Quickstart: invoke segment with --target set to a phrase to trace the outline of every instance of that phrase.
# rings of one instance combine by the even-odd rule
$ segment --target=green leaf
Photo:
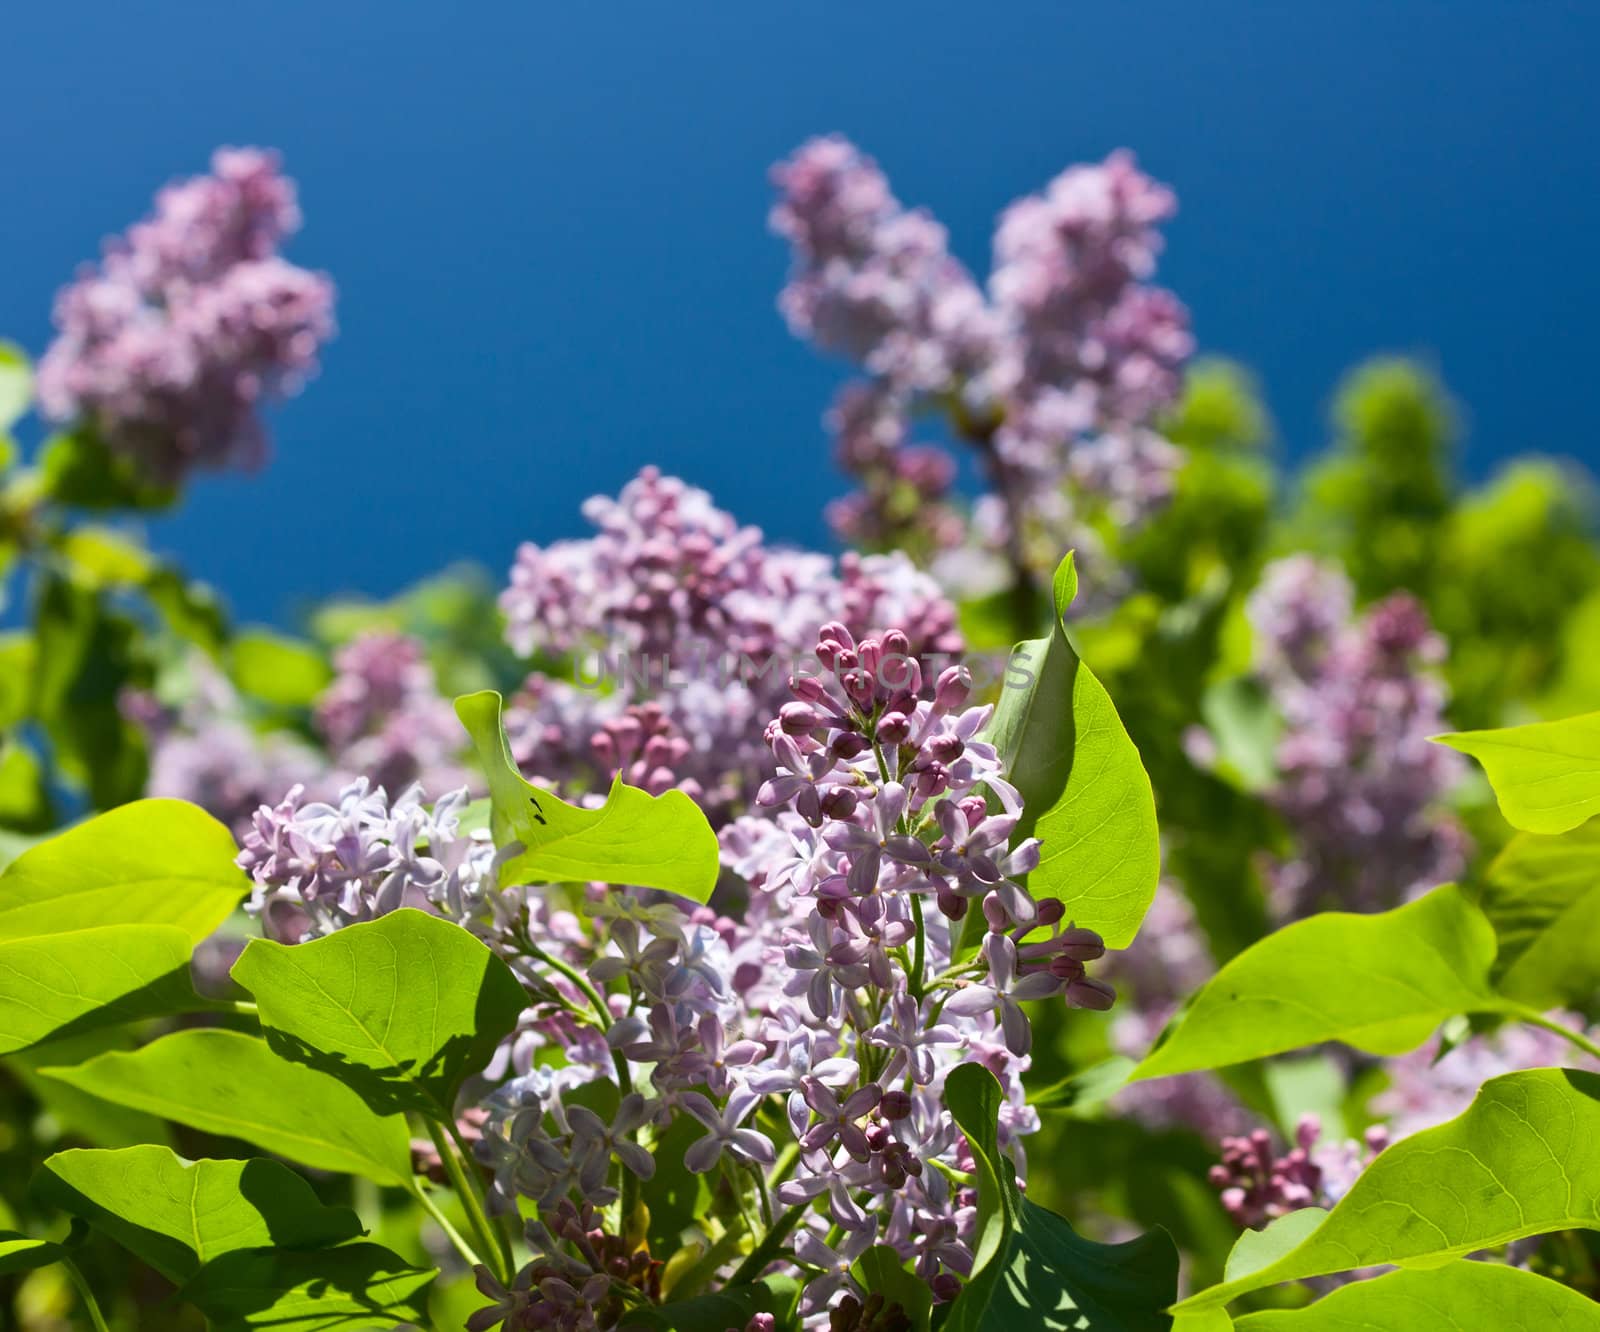
[[[1495,931],[1500,946],[1494,972],[1497,988],[1510,997],[1541,1008],[1569,1005],[1587,1007],[1600,983],[1600,952],[1593,943],[1600,934],[1600,818],[1556,837],[1517,834],[1488,868],[1480,903]]]
[[[1442,1021],[1460,1012],[1504,1012],[1510,1005],[1491,991],[1487,975],[1494,958],[1494,937],[1486,918],[1454,886],[1446,885],[1405,906],[1373,915],[1326,913],[1285,926],[1234,957],[1198,992],[1183,1015],[1131,1074],[1134,1080],[1223,1067],[1335,1039],[1372,1054],[1397,1055],[1419,1047]]]
[[[34,1188],[47,1202],[90,1223],[175,1283],[187,1280],[222,1253],[271,1245],[283,1249],[323,1248],[364,1234],[358,1217],[350,1209],[325,1207],[305,1180],[281,1164],[265,1159],[184,1161],[167,1148],[147,1145],[117,1150],[69,1150],[45,1159]]]
[[[0,1276],[9,1276],[48,1265],[63,1259],[66,1255],[61,1246],[53,1242],[36,1239],[14,1232],[0,1231]]]
[[[1554,835],[1572,830],[1600,811],[1600,711],[1558,721],[1491,730],[1472,731],[1438,736],[1434,739],[1477,759],[1483,766],[1507,821],[1522,831]]]
[[[267,1040],[277,1054],[339,1078],[381,1116],[411,1109],[437,1118],[449,1116],[461,1080],[487,1063],[502,1038],[514,1029],[528,996],[503,961],[464,928],[409,907],[297,946],[252,939],[231,973],[254,996]]]
[[[488,778],[493,805],[492,826],[497,847],[519,842],[525,849],[500,866],[499,881],[503,887],[538,882],[602,882],[662,889],[704,904],[715,886],[719,869],[719,844],[703,812],[680,790],[653,797],[616,779],[604,805],[596,810],[576,807],[525,781],[512,758],[501,720],[502,697],[494,691],[482,691],[456,699],[455,710],[471,738]]]
[[[195,944],[213,932],[234,909],[248,889],[248,880],[234,862],[238,850],[231,833],[202,809],[178,800],[147,798],[97,816],[27,851],[0,873],[0,941],[120,924],[165,924],[182,929]]]
[[[1277,779],[1276,755],[1283,722],[1267,690],[1257,681],[1247,676],[1215,683],[1207,688],[1201,700],[1202,716],[1216,746],[1216,772],[1244,791],[1259,792],[1271,786]]]
[[[0,434],[6,432],[27,411],[32,393],[32,374],[28,359],[21,348],[10,342],[0,341]]]
[[[39,454],[38,467],[46,494],[59,503],[92,510],[127,509],[159,510],[170,507],[177,497],[177,489],[152,483],[135,461],[109,448],[90,428],[55,435],[46,441]]]
[[[376,1116],[355,1092],[333,1077],[279,1057],[258,1037],[221,1028],[176,1031],[134,1052],[109,1052],[77,1066],[44,1069],[46,1076],[114,1104],[134,1108],[210,1133],[237,1138],[306,1166],[362,1176],[383,1184],[408,1187],[412,1179],[409,1137],[403,1116]]]
[[[729,1329],[745,1327],[755,1314],[763,1312],[781,1314],[792,1303],[797,1284],[790,1278],[774,1277],[682,1301],[673,1301],[661,1306],[642,1306],[628,1312],[619,1326],[625,1329],[656,1329],[660,1332],[725,1332]]]
[[[1218,1305],[1272,1284],[1386,1264],[1434,1268],[1452,1259],[1528,1236],[1572,1228],[1600,1229],[1600,1077],[1572,1070],[1540,1069],[1504,1075],[1484,1083],[1467,1112],[1444,1125],[1417,1133],[1386,1149],[1367,1167],[1322,1223],[1281,1256],[1248,1274],[1192,1296],[1183,1307]]]
[[[87,588],[94,589],[142,586],[154,570],[156,561],[144,548],[124,534],[107,527],[87,524],[73,529],[60,539],[58,551],[70,570],[74,581]]]
[[[1277,1217],[1261,1230],[1244,1229],[1227,1257],[1223,1280],[1230,1283],[1241,1280],[1268,1267],[1307,1240],[1328,1218],[1328,1210],[1318,1207],[1307,1207]]]
[[[868,1296],[875,1294],[882,1296],[887,1306],[898,1307],[906,1316],[913,1332],[928,1332],[932,1309],[932,1292],[928,1285],[908,1269],[897,1250],[887,1244],[878,1244],[869,1249],[852,1265],[851,1274]]]
[[[33,638],[24,631],[0,632],[0,729],[8,729],[28,719],[31,702],[31,683],[37,657],[37,649]]]
[[[1028,1094],[1028,1104],[1039,1110],[1087,1110],[1103,1103],[1126,1086],[1135,1063],[1125,1056],[1113,1055],[1095,1064],[1071,1074],[1050,1086]]]
[[[1055,572],[1053,624],[1048,637],[1024,641],[1014,649],[1000,698],[984,737],[997,747],[1009,779],[1024,796],[1025,806],[1017,837],[1038,836],[1042,843],[1040,864],[1027,878],[1033,896],[1059,898],[1076,924],[1100,931],[1109,947],[1122,948],[1131,942],[1155,892],[1160,862],[1154,799],[1149,778],[1106,690],[1078,657],[1066,635],[1063,618],[1078,586],[1070,552]]]
[[[1600,1327],[1600,1305],[1577,1291],[1534,1273],[1488,1262],[1459,1261],[1434,1270],[1400,1271],[1341,1287],[1304,1310],[1268,1310],[1241,1316],[1234,1325],[1241,1332],[1426,1332],[1430,1329],[1492,1329],[1496,1332],[1593,1332]]]
[[[20,1050],[43,1041],[147,1017],[190,1011],[202,1006],[189,981],[188,965],[193,945],[189,933],[171,925],[117,925],[0,943],[0,1054]]]
[[[438,1271],[417,1267],[377,1244],[359,1243],[309,1252],[293,1252],[278,1248],[241,1248],[211,1260],[179,1290],[179,1296],[205,1313],[211,1332],[248,1332],[252,1329],[269,1329],[273,1332],[329,1332],[333,1329],[389,1328],[399,1324],[428,1327],[428,1290]]]
[[[1101,1245],[1078,1236],[1064,1219],[1024,1198],[1018,1192],[1013,1165],[997,1146],[997,1121],[1002,1095],[998,1082],[982,1065],[967,1063],[952,1070],[946,1082],[945,1101],[973,1151],[979,1198],[973,1273],[942,1324],[942,1332],[1014,1332],[1018,1329],[1088,1329],[1094,1332],[1166,1332],[1171,1320],[1164,1311],[1177,1295],[1178,1252],[1165,1232],[1158,1230],[1119,1245]]]
[[[309,707],[330,681],[332,673],[327,662],[313,644],[279,635],[271,630],[256,628],[243,630],[233,639],[230,649],[231,674],[234,682],[241,691],[274,706],[289,708]]]

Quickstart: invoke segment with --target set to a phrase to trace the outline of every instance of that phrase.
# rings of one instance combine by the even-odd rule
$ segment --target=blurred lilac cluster
[[[333,800],[357,778],[396,795],[420,780],[436,791],[467,784],[468,773],[458,760],[466,740],[449,702],[442,695],[417,639],[379,630],[359,636],[335,652],[335,676],[315,701],[309,735],[257,722],[250,704],[206,657],[195,652],[172,681],[182,701],[169,707],[147,692],[131,692],[123,697],[123,711],[144,728],[150,749],[149,795],[183,799],[199,805],[242,835],[262,805],[275,805],[290,787],[302,787],[314,800]]]
[[[1460,824],[1436,807],[1464,772],[1461,756],[1428,740],[1446,729],[1444,688],[1433,669],[1443,660],[1445,645],[1414,598],[1399,592],[1354,616],[1351,589],[1343,573],[1308,556],[1293,556],[1268,566],[1246,607],[1257,638],[1257,668],[1283,719],[1284,732],[1276,750],[1277,780],[1268,797],[1300,839],[1299,856],[1273,867],[1273,885],[1278,911],[1289,920],[1323,909],[1374,910],[1389,908],[1415,892],[1453,878],[1465,864],[1466,838]]]
[[[1210,1178],[1230,1216],[1242,1227],[1259,1228],[1288,1213],[1306,1207],[1331,1207],[1345,1194],[1363,1169],[1390,1142],[1388,1131],[1381,1126],[1374,1126],[1365,1133],[1364,1143],[1321,1141],[1321,1122],[1315,1114],[1303,1115],[1296,1128],[1295,1145],[1281,1156],[1276,1153],[1271,1132],[1259,1128],[1246,1135],[1223,1138],[1221,1163],[1211,1168]]]
[[[38,366],[38,393],[46,417],[90,427],[115,451],[135,461],[150,479],[168,485],[180,483],[193,468],[256,467],[267,457],[267,440],[260,410],[265,401],[292,394],[315,369],[319,347],[333,334],[333,289],[328,277],[294,266],[277,253],[301,223],[293,183],[280,174],[275,155],[255,149],[218,149],[210,174],[170,185],[157,194],[154,214],[107,244],[100,266],[87,268],[57,298],[54,319],[58,335]]]
[[[1166,497],[1179,455],[1149,427],[1179,391],[1179,369],[1192,350],[1187,313],[1172,294],[1148,284],[1162,242],[1157,227],[1176,211],[1173,193],[1139,171],[1127,152],[1063,172],[1043,192],[1012,203],[999,220],[987,293],[949,252],[945,229],[925,211],[902,207],[877,164],[841,137],[811,139],[771,173],[779,194],[770,223],[792,246],[793,270],[779,304],[795,334],[860,363],[871,379],[847,387],[831,415],[841,463],[861,483],[859,491],[830,510],[835,526],[850,540],[940,550],[962,542],[962,523],[948,500],[955,472],[948,457],[929,447],[906,444],[909,418],[922,409],[941,412],[952,434],[980,451],[993,491],[980,530],[1008,551],[1013,563],[1027,558],[1029,530],[1044,527],[1050,565],[1059,555],[1063,525],[1073,521],[1066,487],[1092,495],[1122,521],[1134,521]]]
[[[793,1237],[740,1280],[774,1265],[803,1277],[803,1325],[818,1330],[865,1298],[849,1269],[874,1242],[891,1244],[942,1300],[952,1298],[971,1267],[976,1221],[970,1149],[943,1101],[944,1079],[960,1062],[982,1062],[1005,1088],[998,1132],[1022,1167],[1020,1138],[1038,1128],[1021,1087],[1032,1035],[1022,1002],[1045,1000],[1105,1010],[1115,994],[1086,969],[1106,952],[1098,935],[1069,925],[1058,901],[1035,901],[1019,880],[1039,861],[1036,840],[1009,846],[1022,807],[992,748],[978,739],[991,709],[968,706],[970,675],[954,664],[925,677],[903,630],[860,636],[831,621],[812,638],[813,674],[795,673],[756,737],[770,755],[754,806],[722,829],[724,866],[745,885],[737,913],[679,906],[641,892],[591,885],[578,900],[536,886],[498,890],[492,846],[459,828],[459,794],[427,810],[415,788],[392,803],[360,781],[333,803],[307,802],[299,792],[258,814],[239,861],[257,881],[255,905],[273,931],[321,933],[418,901],[471,928],[507,958],[529,990],[527,1011],[490,1075],[497,1083],[472,1114],[498,1210],[523,1216],[533,1262],[511,1285],[484,1284],[490,1304],[473,1325],[612,1327],[621,1311],[611,1279],[645,1288],[658,1271],[628,1259],[607,1204],[663,1167],[670,1126],[681,1166],[792,1214]],[[702,563],[701,577],[654,585],[652,593],[704,625],[731,594]],[[966,929],[976,950],[956,948]]]
[[[904,625],[915,654],[950,655],[962,649],[954,609],[933,581],[901,554],[828,556],[765,545],[759,529],[740,525],[703,491],[648,467],[614,498],[595,497],[583,509],[597,533],[589,538],[520,547],[502,601],[509,643],[521,654],[554,662],[531,675],[507,712],[507,727],[515,756],[525,772],[551,781],[603,787],[616,772],[653,793],[675,786],[694,797],[717,823],[748,804],[769,762],[759,729],[784,698],[788,677],[808,656],[819,627],[837,614],[858,631],[878,622]]]

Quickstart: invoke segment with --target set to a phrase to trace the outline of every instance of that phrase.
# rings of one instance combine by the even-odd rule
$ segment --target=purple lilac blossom
[[[1231,1218],[1242,1228],[1260,1228],[1290,1212],[1309,1207],[1330,1207],[1342,1198],[1361,1171],[1389,1143],[1389,1135],[1381,1125],[1368,1129],[1363,1143],[1321,1141],[1321,1123],[1315,1114],[1306,1114],[1297,1125],[1294,1146],[1280,1156],[1276,1151],[1271,1132],[1259,1128],[1243,1136],[1223,1138],[1221,1162],[1211,1168],[1210,1178]]]
[[[1445,689],[1435,673],[1446,648],[1415,599],[1398,592],[1353,617],[1350,586],[1342,573],[1305,555],[1269,564],[1246,607],[1258,641],[1257,671],[1283,718],[1284,730],[1276,751],[1277,781],[1267,795],[1300,840],[1299,855],[1272,868],[1273,892],[1279,915],[1290,920],[1322,909],[1381,910],[1456,876],[1464,866],[1468,846],[1463,828],[1436,806],[1465,771],[1461,757],[1428,739],[1447,729]]]
[[[944,415],[950,434],[979,450],[998,507],[973,533],[981,546],[1004,551],[1012,566],[1056,559],[1063,543],[1082,545],[1083,524],[1066,492],[1106,507],[1116,522],[1136,523],[1167,498],[1180,454],[1150,428],[1178,395],[1180,367],[1193,350],[1187,314],[1171,293],[1148,285],[1162,241],[1157,227],[1176,211],[1173,193],[1138,170],[1127,152],[1065,171],[1041,193],[1014,202],[999,220],[987,293],[948,250],[946,232],[927,212],[902,207],[877,164],[840,136],[811,139],[771,172],[778,194],[770,225],[792,246],[793,270],[778,303],[794,333],[861,365],[871,378],[845,388],[830,416],[840,462],[862,487],[829,511],[837,530],[853,540],[945,552],[960,545],[959,516],[947,501],[952,469],[934,465],[927,447],[906,445],[910,416],[927,409]]]
[[[849,1272],[854,1259],[877,1241],[893,1245],[942,1300],[952,1298],[971,1267],[976,1215],[971,1153],[943,1102],[944,1080],[957,1063],[979,1061],[1002,1082],[999,1138],[1025,1172],[1021,1140],[1038,1126],[1021,1089],[1031,1036],[1025,1001],[1106,1009],[1115,995],[1087,969],[1106,950],[1096,934],[1070,925],[1056,900],[1034,901],[1020,880],[1039,860],[1036,840],[1010,844],[1022,803],[980,733],[991,709],[967,706],[971,677],[958,665],[924,677],[905,631],[862,636],[832,621],[812,641],[819,672],[796,673],[761,734],[769,756],[754,808],[723,828],[724,865],[748,886],[738,917],[593,884],[578,903],[538,887],[497,890],[493,847],[459,831],[459,793],[430,808],[415,787],[394,801],[357,781],[334,803],[307,802],[300,792],[259,813],[240,860],[258,884],[252,907],[277,937],[304,938],[415,902],[465,924],[509,960],[529,991],[523,1022],[489,1072],[494,1084],[473,1115],[477,1155],[493,1177],[492,1206],[502,1214],[531,1210],[525,1233],[535,1259],[509,1286],[482,1279],[487,1304],[470,1326],[615,1327],[614,1278],[649,1292],[654,1258],[640,1264],[598,1209],[617,1199],[617,1168],[645,1180],[656,1168],[662,1131],[676,1120],[691,1122],[683,1166],[729,1183],[768,1173],[773,1205],[804,1209],[792,1242],[774,1260],[807,1272],[800,1313],[807,1329],[828,1328],[866,1299]],[[630,1073],[613,1116],[594,1114],[574,1089],[615,1077],[619,1060]],[[978,953],[957,962],[952,937],[973,912],[983,925]],[[790,1161],[776,1174],[779,1136],[794,1144]]]
[[[768,762],[760,727],[786,696],[785,680],[808,655],[819,626],[836,614],[860,630],[879,622],[902,624],[919,654],[956,654],[962,647],[953,607],[930,577],[917,571],[902,554],[827,556],[767,546],[758,529],[740,525],[702,490],[648,467],[615,498],[597,497],[584,506],[597,531],[591,538],[520,547],[502,602],[509,642],[519,653],[568,659],[573,679],[563,680],[539,671],[530,676],[507,710],[507,727],[514,755],[527,774],[547,780],[603,789],[614,772],[654,793],[675,786],[691,795],[719,825],[749,804]]]
[[[268,401],[292,395],[316,369],[318,348],[333,335],[333,286],[327,277],[295,266],[278,255],[279,246],[301,226],[294,184],[280,173],[276,155],[258,150],[224,148],[213,154],[211,174],[169,185],[157,195],[154,214],[107,244],[99,267],[87,267],[57,298],[54,319],[58,335],[38,365],[38,391],[43,414],[54,422],[88,425],[115,451],[135,461],[152,480],[168,485],[180,483],[194,468],[260,467],[269,449],[261,409]]]

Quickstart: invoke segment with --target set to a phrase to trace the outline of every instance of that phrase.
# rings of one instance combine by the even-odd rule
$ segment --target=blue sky
[[[1066,165],[1126,144],[1181,197],[1160,276],[1190,305],[1201,345],[1255,367],[1292,456],[1321,444],[1329,390],[1345,367],[1376,350],[1414,351],[1432,360],[1468,408],[1467,468],[1482,475],[1500,455],[1532,448],[1600,460],[1591,432],[1600,162],[1593,150],[1600,6],[1470,3],[1221,4],[877,3],[601,5],[342,3],[223,6],[148,0],[141,5],[22,5],[5,17],[0,333],[42,350],[53,291],[168,178],[200,171],[218,142],[275,145],[299,182],[308,223],[289,256],[336,277],[342,327],[319,380],[275,418],[278,459],[259,478],[205,480],[152,535],[250,618],[283,618],[314,597],[355,588],[382,595],[460,556],[503,569],[517,544],[581,531],[578,503],[652,461],[710,488],[743,518],[788,541],[823,543],[822,503],[840,491],[819,418],[844,370],[790,339],[774,308],[786,254],[766,230],[767,166],[811,133],[841,129],[881,160],[902,200],[934,209],[967,263],[985,272],[994,215]]]

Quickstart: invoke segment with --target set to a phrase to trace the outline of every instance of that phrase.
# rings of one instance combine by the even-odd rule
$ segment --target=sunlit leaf
[[[230,645],[230,665],[233,681],[241,691],[272,705],[289,708],[309,707],[329,682],[332,673],[328,663],[312,644],[286,637],[267,629],[248,629],[237,633]]]
[[[718,877],[719,851],[717,840],[703,812],[680,790],[653,797],[616,779],[603,806],[592,809],[576,807],[525,781],[511,756],[501,720],[501,696],[491,690],[457,698],[456,711],[473,742],[489,782],[493,808],[492,826],[497,846],[504,847],[516,841],[524,848],[499,868],[501,886],[538,882],[597,881],[662,889],[701,903],[708,900]]]
[[[1504,1075],[1484,1083],[1468,1110],[1452,1122],[1412,1135],[1385,1150],[1361,1174],[1331,1212],[1298,1243],[1265,1265],[1189,1298],[1184,1307],[1220,1306],[1250,1291],[1283,1282],[1382,1265],[1437,1267],[1448,1260],[1529,1236],[1573,1228],[1600,1228],[1600,1077],[1568,1069],[1540,1069]]]
[[[1490,990],[1488,973],[1496,951],[1489,921],[1453,886],[1446,885],[1405,906],[1373,915],[1326,913],[1283,927],[1230,960],[1196,995],[1180,1019],[1134,1071],[1133,1080],[1222,1067],[1332,1040],[1375,1054],[1399,1055],[1420,1046],[1440,1023],[1457,1013],[1504,1011],[1508,1003]]]
[[[1497,935],[1499,950],[1494,972],[1497,988],[1510,997],[1544,1008],[1567,1005],[1586,1007],[1600,984],[1600,893],[1600,818],[1559,836],[1517,835],[1486,871],[1481,904]]]
[[[1600,812],[1600,711],[1558,721],[1443,735],[1435,739],[1477,759],[1483,766],[1507,821],[1522,831],[1545,834],[1566,833]]]
[[[187,931],[170,925],[117,925],[0,942],[0,1054],[23,1049],[40,1042],[143,1018],[192,1010],[202,1006],[188,979],[192,942]]]
[[[238,1138],[306,1166],[364,1176],[385,1184],[407,1186],[411,1179],[409,1135],[402,1115],[380,1117],[338,1079],[277,1056],[260,1037],[222,1029],[191,1029],[172,1033],[135,1051],[106,1053],[76,1066],[45,1069],[48,1077],[114,1104],[130,1107],[210,1133]]]
[[[69,1150],[46,1158],[34,1186],[48,1202],[87,1221],[171,1280],[181,1283],[223,1253],[271,1245],[285,1249],[322,1248],[363,1234],[359,1219],[349,1209],[325,1207],[305,1180],[281,1164],[266,1159],[185,1161],[163,1146],[138,1146],[119,1150]]]
[[[178,926],[196,943],[207,936],[233,911],[248,889],[248,880],[234,862],[238,851],[230,831],[199,807],[177,800],[153,799],[132,802],[86,821],[27,851],[0,873],[0,941],[124,923]]]
[[[1042,842],[1040,864],[1027,878],[1033,896],[1059,898],[1076,924],[1099,931],[1112,948],[1124,947],[1132,940],[1154,894],[1161,860],[1151,782],[1108,694],[1070,644],[1062,620],[1078,589],[1071,553],[1060,564],[1054,579],[1054,612],[1049,636],[1020,643],[1014,650],[996,709],[984,736],[998,748],[1007,776],[1024,796],[1025,808],[1016,837],[1037,836]],[[981,913],[972,913],[977,929],[982,929]]]
[[[1263,1311],[1241,1316],[1233,1323],[1239,1332],[1422,1332],[1426,1329],[1491,1329],[1498,1332],[1593,1332],[1600,1327],[1600,1306],[1584,1294],[1542,1276],[1491,1262],[1458,1261],[1433,1270],[1401,1271],[1343,1286],[1305,1309]]]
[[[464,928],[418,910],[404,909],[292,947],[261,939],[250,941],[231,975],[255,997],[267,1041],[278,1055],[339,1078],[381,1116],[410,1109],[437,1117],[451,1115],[456,1090],[467,1075],[483,1066],[516,1023],[528,997],[505,963]]]

